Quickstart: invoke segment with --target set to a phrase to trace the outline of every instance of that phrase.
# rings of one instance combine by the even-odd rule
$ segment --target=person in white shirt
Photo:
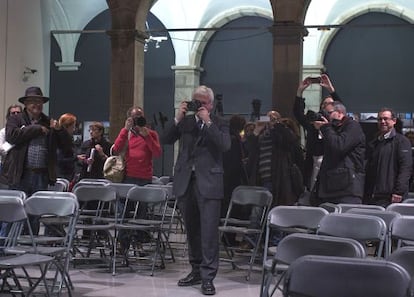
[[[6,134],[5,127],[0,130],[0,163],[2,159],[12,147],[12,145],[6,141]],[[17,104],[15,104],[8,107],[6,115],[6,121],[8,120],[10,116],[21,113],[22,111],[22,106]]]

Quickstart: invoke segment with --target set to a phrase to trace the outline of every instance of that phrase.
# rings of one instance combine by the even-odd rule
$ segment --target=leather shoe
[[[178,286],[191,286],[196,285],[201,283],[201,278],[200,273],[191,271],[185,278],[180,279],[178,282]]]
[[[212,280],[207,280],[209,281],[203,281],[201,286],[201,290],[203,295],[215,295],[216,291]]]

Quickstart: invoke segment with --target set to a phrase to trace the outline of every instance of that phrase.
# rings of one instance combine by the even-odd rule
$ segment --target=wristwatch
[[[210,127],[210,126],[212,123],[212,121],[210,120],[208,121],[204,124],[208,127]]]

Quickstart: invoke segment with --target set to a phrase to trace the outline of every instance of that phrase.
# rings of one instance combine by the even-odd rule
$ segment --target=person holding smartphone
[[[323,142],[321,133],[316,129],[312,123],[322,117],[329,118],[326,114],[329,105],[330,105],[335,101],[341,101],[328,75],[326,74],[321,74],[321,76],[316,78],[308,77],[299,83],[293,109],[294,116],[299,123],[303,128],[306,134],[306,141],[305,146],[306,154],[304,168],[304,178],[305,184],[310,191],[311,191],[315,183],[323,156]],[[313,84],[318,84],[329,92],[329,95],[322,100],[320,104],[320,108],[318,112],[309,110],[305,115],[305,98],[303,98],[303,91]]]

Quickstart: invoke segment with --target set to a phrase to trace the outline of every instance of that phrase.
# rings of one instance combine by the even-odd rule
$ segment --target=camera
[[[321,77],[310,77],[309,79],[310,83],[315,84],[320,84],[321,82]]]
[[[200,107],[202,106],[201,102],[195,99],[191,100],[193,101],[186,101],[187,105],[187,110],[190,111],[197,112]]]
[[[134,117],[133,120],[134,127],[135,126],[143,127],[146,126],[146,121],[145,117],[141,116],[137,117]]]
[[[311,110],[307,110],[309,111],[306,114],[306,118],[309,122],[322,121],[323,121],[322,117],[327,117],[321,112],[316,112]]]

